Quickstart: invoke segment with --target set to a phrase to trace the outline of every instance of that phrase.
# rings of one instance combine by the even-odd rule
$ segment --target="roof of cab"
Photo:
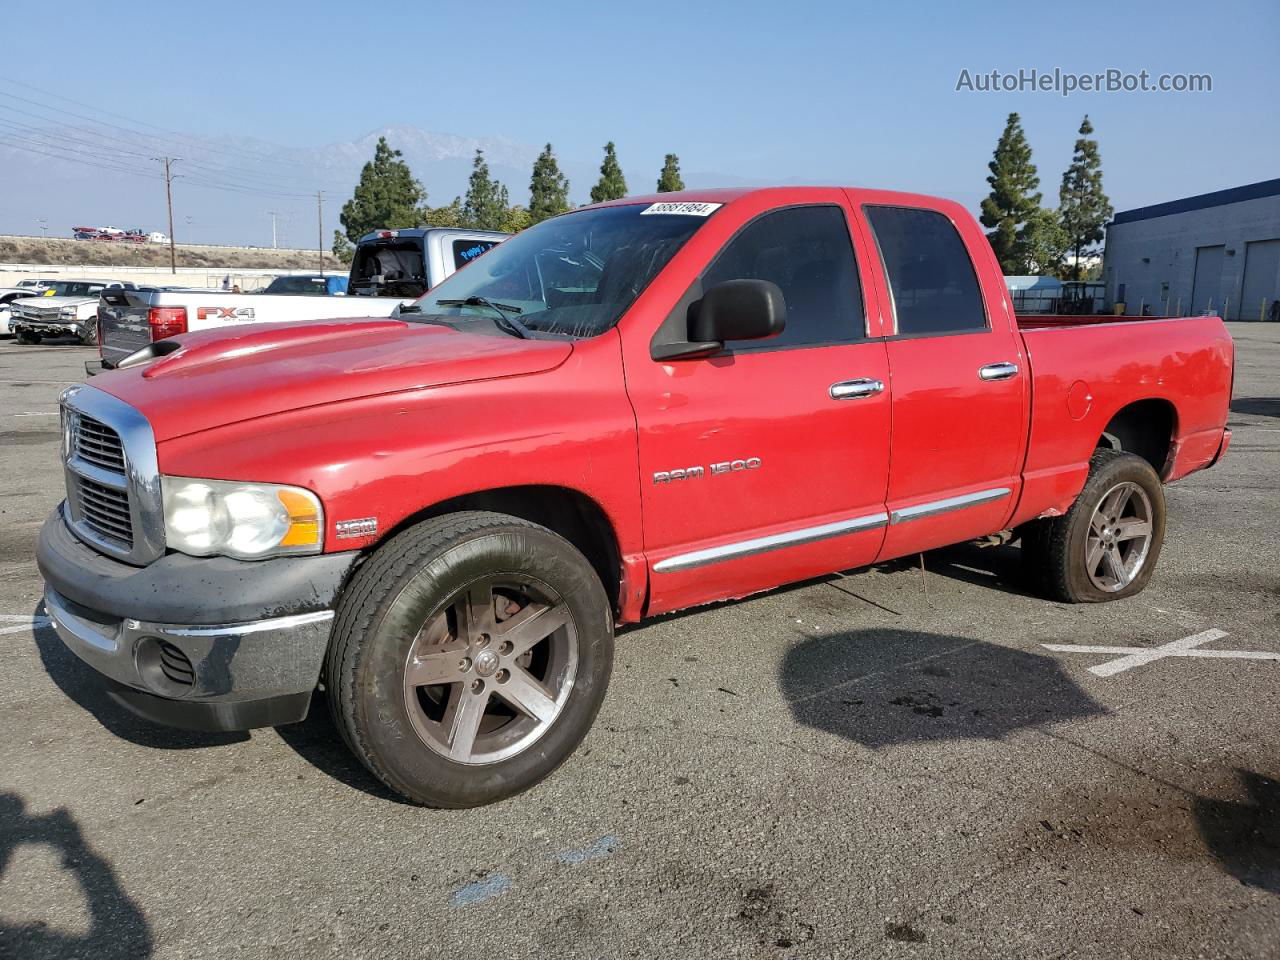
[[[598,207],[665,202],[695,202],[728,204],[746,197],[765,195],[779,204],[811,201],[814,191],[838,190],[847,192],[854,205],[868,204],[914,206],[943,210],[960,207],[955,201],[929,195],[861,187],[815,184],[807,185],[769,186],[693,189],[664,193],[630,196],[589,206]]]

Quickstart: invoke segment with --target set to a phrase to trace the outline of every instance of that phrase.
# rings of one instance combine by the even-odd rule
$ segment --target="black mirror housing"
[[[690,340],[696,342],[745,340],[766,338],[778,335],[784,330],[786,319],[786,304],[780,288],[772,282],[758,279],[736,279],[722,282],[707,290],[698,304],[690,325]]]

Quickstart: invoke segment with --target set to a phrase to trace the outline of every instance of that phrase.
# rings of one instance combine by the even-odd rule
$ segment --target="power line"
[[[309,198],[309,193],[289,192],[294,183],[279,184],[256,175],[221,169],[194,161],[187,161],[192,165],[206,172],[205,185],[219,184],[213,177],[223,176],[227,188],[236,188],[244,192],[253,192],[297,199]],[[78,146],[89,148],[97,153],[104,150],[118,155],[142,159],[149,159],[148,155],[119,147],[109,143],[104,144],[63,133],[52,133],[27,124],[18,124],[10,120],[0,120],[8,125],[37,136],[56,138]],[[90,130],[80,130],[83,134],[132,146],[136,142]],[[50,119],[0,103],[0,110],[10,110],[47,121]]]
[[[285,156],[266,154],[243,146],[233,150],[215,145],[196,137],[133,118],[57,94],[11,78],[0,77],[0,82],[18,86],[53,98],[75,104],[100,113],[126,120],[133,124],[150,128],[169,135],[168,139],[175,137],[195,143],[203,150],[237,158],[256,157],[262,161],[274,164],[287,163],[306,169],[315,180],[314,168],[305,161]],[[49,104],[8,93],[0,92],[0,96],[73,117],[130,134],[135,137],[148,136],[135,129],[115,124]],[[330,182],[337,184],[336,180]]]
[[[128,153],[120,156],[102,153],[96,145],[65,136],[58,137],[75,146],[90,148],[92,152],[86,155],[54,143],[38,144],[56,152],[40,149],[4,138],[5,134],[0,134],[0,145],[57,159],[120,172],[149,177],[154,176],[127,165],[129,157],[146,160],[154,159],[144,154]],[[188,182],[193,185],[248,195],[277,197],[283,199],[308,199],[311,193],[289,192],[236,182],[220,182],[208,176],[187,176]],[[0,125],[6,122],[0,118]]]
[[[105,163],[96,162],[68,155],[64,152],[54,153],[15,143],[3,142],[1,145],[11,149],[20,150],[44,156],[93,167],[144,177],[148,179],[157,179],[156,175],[133,168],[109,162]]]

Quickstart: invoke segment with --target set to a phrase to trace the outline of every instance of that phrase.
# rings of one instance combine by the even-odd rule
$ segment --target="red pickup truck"
[[[609,680],[615,625],[1012,529],[1054,599],[1083,602],[1124,599],[1152,577],[1166,528],[1163,486],[1224,456],[1234,347],[1219,318],[1015,318],[997,262],[976,223],[957,203],[900,193],[834,187],[683,192],[596,205],[547,220],[495,248],[390,319],[252,326],[162,340],[62,398],[67,499],[44,524],[38,550],[47,610],[63,639],[135,711],[165,722],[225,730],[301,720],[319,686],[349,746],[388,787],[417,803],[466,807],[506,797],[543,779],[578,746],[596,715]]]

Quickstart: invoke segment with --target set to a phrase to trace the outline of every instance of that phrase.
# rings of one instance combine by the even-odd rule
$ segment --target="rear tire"
[[[470,807],[494,802],[530,788],[554,771],[580,744],[599,710],[610,676],[613,647],[613,611],[594,568],[574,546],[550,530],[508,515],[465,511],[424,521],[388,541],[357,571],[340,602],[326,663],[327,692],[334,720],[352,751],[379,780],[411,802],[438,807]]]
[[[1090,473],[1083,490],[1065,515],[1035,521],[1022,529],[1023,558],[1049,598],[1071,603],[1104,602],[1130,597],[1142,591],[1152,577],[1161,551],[1165,532],[1166,508],[1161,481],[1148,462],[1137,455],[1099,448],[1091,459]]]

